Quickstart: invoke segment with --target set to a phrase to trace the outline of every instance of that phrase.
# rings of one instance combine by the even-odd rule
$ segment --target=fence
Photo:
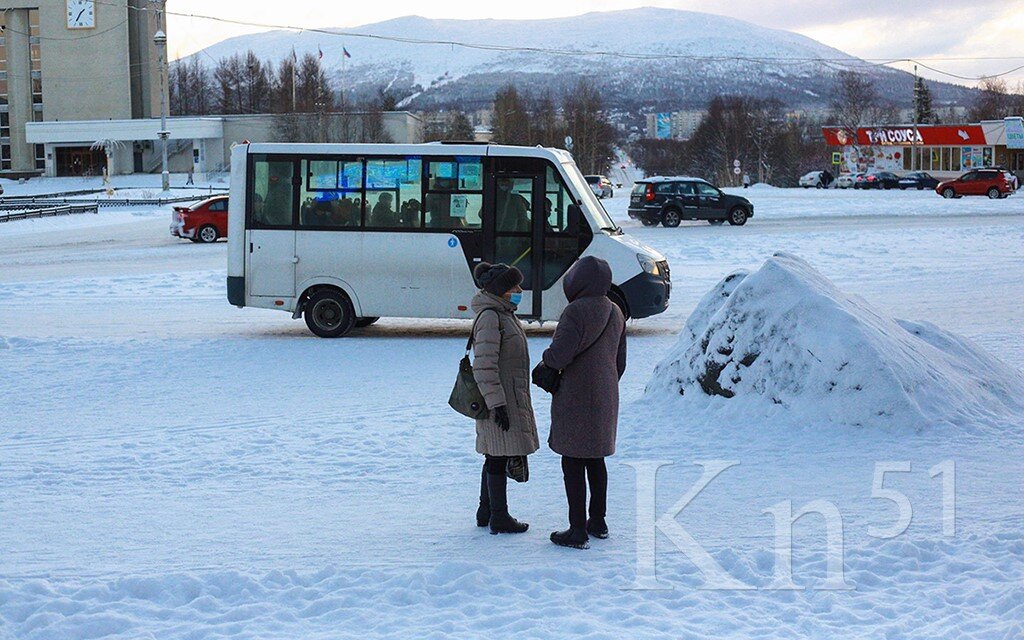
[[[93,203],[70,205],[27,208],[23,205],[0,203],[0,223],[21,219],[45,217],[83,213],[98,213],[98,206]]]

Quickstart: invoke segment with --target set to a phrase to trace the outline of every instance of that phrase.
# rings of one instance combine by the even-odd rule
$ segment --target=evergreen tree
[[[922,77],[918,76],[915,81],[914,90],[914,105],[915,123],[922,124],[933,124],[937,122],[937,115],[933,107],[930,89]]]

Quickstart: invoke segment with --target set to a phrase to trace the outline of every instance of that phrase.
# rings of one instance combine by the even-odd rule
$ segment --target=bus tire
[[[628,320],[630,317],[628,307],[624,297],[617,288],[611,288],[606,296],[617,306],[618,306],[623,315],[624,319]]]
[[[379,317],[360,317],[355,320],[354,327],[357,328],[362,328],[370,326],[377,322],[379,319]]]
[[[355,326],[356,318],[352,303],[344,292],[331,288],[322,288],[311,293],[304,307],[304,319],[311,332],[320,337],[327,338],[334,338],[344,336]]]

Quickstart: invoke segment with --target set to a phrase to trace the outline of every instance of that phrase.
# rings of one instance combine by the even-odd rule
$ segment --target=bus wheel
[[[353,326],[357,328],[362,328],[370,326],[377,322],[379,319],[379,317],[360,317],[362,318],[357,318]]]
[[[320,289],[309,296],[304,309],[304,319],[311,332],[320,337],[327,338],[333,338],[342,336],[349,332],[355,323],[356,319],[351,302],[344,293],[333,289]]]
[[[607,296],[621,311],[627,321],[630,317],[627,304],[623,296],[618,290],[613,288],[608,292]]]

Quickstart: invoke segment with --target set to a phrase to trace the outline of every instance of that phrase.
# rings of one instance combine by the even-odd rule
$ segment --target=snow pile
[[[919,429],[939,423],[973,425],[1018,415],[1024,405],[1024,374],[1000,362],[967,340],[929,324],[891,319],[861,298],[844,293],[801,258],[779,252],[753,273],[739,271],[725,278],[699,301],[672,352],[657,366],[646,395],[721,396],[746,409],[780,409],[803,422],[830,422],[859,426],[898,426]]]

